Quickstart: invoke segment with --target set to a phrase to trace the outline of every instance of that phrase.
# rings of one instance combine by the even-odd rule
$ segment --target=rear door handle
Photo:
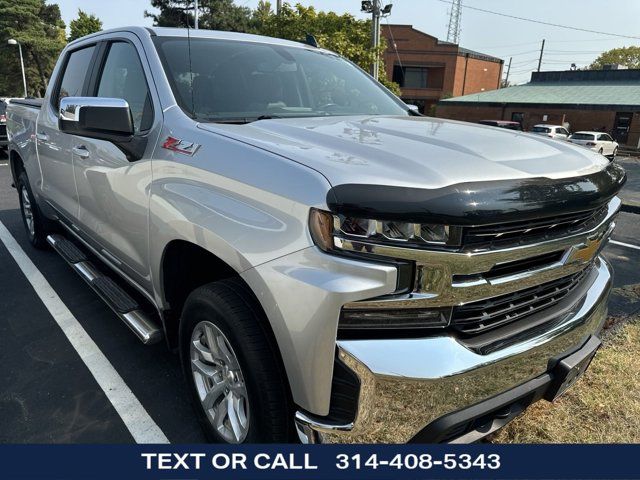
[[[43,142],[47,142],[49,141],[49,137],[46,133],[42,132],[38,133],[36,135],[37,140]]]
[[[87,158],[91,155],[87,149],[84,145],[79,145],[81,146],[74,146],[72,149],[73,154],[77,155],[81,158]]]

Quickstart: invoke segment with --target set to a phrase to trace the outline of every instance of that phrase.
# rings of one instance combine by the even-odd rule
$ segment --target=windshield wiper
[[[267,120],[270,119],[279,119],[283,118],[283,117],[276,115],[264,114],[266,115],[261,115],[254,120],[253,121]]]
[[[240,117],[218,118],[212,118],[200,119],[203,121],[215,123],[228,124],[245,124],[250,123],[261,120],[274,119],[279,119],[284,117],[273,115],[265,115],[267,114],[256,117]]]

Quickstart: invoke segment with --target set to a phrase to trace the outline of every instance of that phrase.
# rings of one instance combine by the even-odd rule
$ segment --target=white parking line
[[[630,244],[614,240],[610,240],[610,243],[620,246],[633,249],[640,250],[640,246]]]
[[[106,357],[62,301],[41,273],[18,244],[4,224],[0,221],[0,238],[35,291],[89,370],[137,443],[169,443],[168,439],[144,408]]]

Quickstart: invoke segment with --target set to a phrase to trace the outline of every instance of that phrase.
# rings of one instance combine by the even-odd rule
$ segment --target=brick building
[[[530,83],[498,90],[442,100],[437,104],[436,117],[447,118],[475,122],[482,120],[518,120],[526,131],[536,124],[543,123],[562,125],[567,123],[570,131],[589,130],[604,131],[611,134],[621,144],[636,148],[640,147],[640,70],[598,70],[586,71],[533,72]]]
[[[400,85],[403,99],[408,103],[418,105],[422,113],[429,113],[431,108],[443,97],[458,96],[479,92],[493,90],[499,88],[502,72],[503,60],[487,55],[462,48],[458,45],[438,40],[437,38],[415,29],[410,25],[382,25],[381,32],[387,40],[387,49],[384,56],[388,79],[392,79]]]

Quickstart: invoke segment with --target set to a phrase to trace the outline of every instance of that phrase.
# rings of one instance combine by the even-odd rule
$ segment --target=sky
[[[625,38],[571,30],[521,21],[463,8],[461,38],[460,43],[463,47],[499,57],[505,60],[505,71],[509,58],[513,57],[510,78],[511,83],[523,83],[529,80],[531,71],[536,68],[542,39],[546,39],[542,70],[566,70],[575,62],[578,67],[588,65],[603,51],[618,47],[640,44],[640,0],[536,0],[463,0],[463,5],[485,9],[506,14],[585,29],[624,35],[639,38]],[[107,28],[129,25],[152,25],[151,20],[143,16],[145,10],[151,10],[149,0],[48,0],[60,4],[64,21],[68,24],[77,14],[78,8],[98,16]],[[446,39],[449,6],[446,0],[381,0],[385,3],[393,3],[392,15],[382,23],[410,24],[418,29],[442,39]],[[350,13],[359,18],[365,18],[366,14],[360,12],[360,0],[297,0],[305,6],[313,5],[320,10],[332,10],[338,13]],[[259,0],[235,0],[236,4],[255,8]]]

